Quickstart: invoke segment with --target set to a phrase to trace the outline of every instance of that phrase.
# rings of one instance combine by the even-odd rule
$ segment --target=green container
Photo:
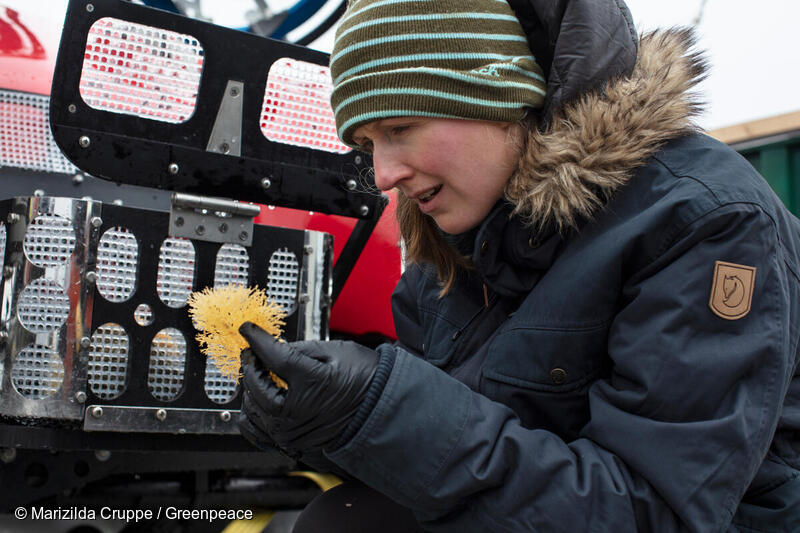
[[[733,144],[732,147],[744,156],[767,181],[789,210],[796,216],[800,216],[800,133],[795,132],[793,134]]]

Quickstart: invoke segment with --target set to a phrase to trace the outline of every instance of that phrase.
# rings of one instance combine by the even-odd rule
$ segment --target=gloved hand
[[[239,331],[251,346],[242,356],[244,393],[240,429],[243,435],[258,446],[264,446],[267,437],[291,456],[318,454],[336,442],[362,403],[377,368],[379,357],[377,352],[352,342],[340,341],[306,341],[291,343],[280,343],[271,335],[250,322],[242,324]],[[270,369],[288,383],[288,390],[279,388],[269,376]]]

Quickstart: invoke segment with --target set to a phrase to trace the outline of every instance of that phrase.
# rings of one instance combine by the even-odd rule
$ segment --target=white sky
[[[734,124],[800,110],[800,25],[800,0],[707,0],[703,20],[697,29],[700,36],[700,48],[706,50],[712,68],[709,78],[699,87],[708,104],[705,114],[699,118],[700,125],[709,130]],[[699,13],[702,0],[626,0],[638,28],[642,30],[679,25],[691,25]],[[327,34],[311,45],[329,53],[333,34]]]

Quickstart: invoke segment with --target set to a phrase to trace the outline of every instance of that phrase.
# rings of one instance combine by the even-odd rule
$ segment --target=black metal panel
[[[204,195],[228,198],[367,219],[381,201],[379,196],[365,192],[363,175],[370,162],[354,152],[341,155],[268,141],[260,130],[260,116],[268,73],[273,61],[285,57],[322,65],[327,65],[328,56],[318,51],[233,30],[119,0],[70,0],[52,86],[50,116],[53,133],[59,147],[76,166],[96,176],[117,182]],[[194,36],[204,48],[204,66],[194,115],[187,122],[175,124],[93,109],[80,98],[79,86],[88,32],[94,22],[105,16]],[[206,148],[228,80],[243,82],[242,157],[206,152]],[[89,147],[81,147],[78,141],[83,135],[90,139]],[[179,170],[173,175],[167,168],[175,162]],[[351,191],[345,185],[353,179],[358,187]],[[266,177],[271,186],[265,189],[261,183]]]

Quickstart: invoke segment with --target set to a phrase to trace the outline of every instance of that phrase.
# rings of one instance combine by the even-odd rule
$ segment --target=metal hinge
[[[253,218],[261,212],[259,206],[234,200],[199,196],[181,193],[174,193],[172,197],[170,217],[169,235],[173,237],[180,237],[211,242],[230,243],[248,246],[252,244],[254,222]]]

